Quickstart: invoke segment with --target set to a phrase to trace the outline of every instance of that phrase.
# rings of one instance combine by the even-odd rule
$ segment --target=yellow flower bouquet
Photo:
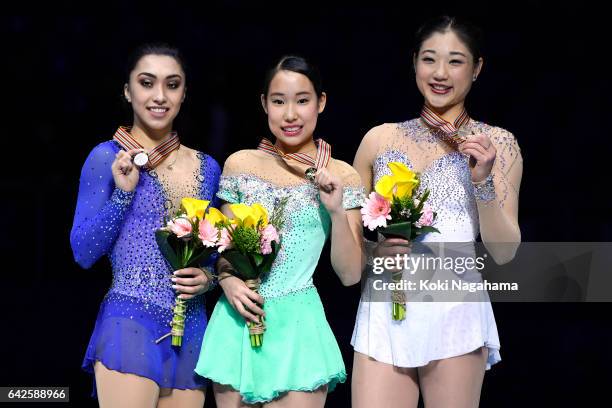
[[[433,225],[437,214],[426,203],[429,196],[429,189],[415,196],[415,192],[420,182],[418,175],[401,162],[391,162],[387,164],[392,174],[382,176],[375,186],[375,191],[371,192],[361,210],[363,225],[372,231],[376,230],[386,237],[400,237],[412,242],[419,236],[431,232],[439,232]],[[393,309],[392,314],[393,320],[403,320],[405,316],[405,301],[402,292],[393,292]],[[401,271],[393,274],[393,280],[398,281],[401,277]]]
[[[197,267],[212,257],[217,251],[216,246],[220,236],[218,225],[222,224],[225,218],[220,211],[211,207],[206,211],[210,201],[184,197],[181,201],[181,207],[177,214],[169,219],[164,227],[156,231],[156,241],[162,254],[174,270],[190,267]],[[167,335],[160,338],[157,343],[169,335],[173,336],[171,340],[173,346],[181,347],[185,324],[185,315],[187,308],[187,301],[176,295],[171,324],[171,332]],[[204,273],[212,280],[212,275],[203,268]]]
[[[268,217],[268,212],[264,207],[257,203],[250,206],[243,203],[229,205],[231,210],[235,217],[224,224],[218,246],[219,253],[232,265],[233,269],[228,272],[243,280],[251,290],[258,292],[261,281],[261,276],[269,271],[280,249],[281,238],[278,231],[282,228],[282,220],[286,199],[282,199],[275,209],[271,218]],[[251,346],[255,348],[262,346],[265,324],[262,317],[259,323],[248,322]]]

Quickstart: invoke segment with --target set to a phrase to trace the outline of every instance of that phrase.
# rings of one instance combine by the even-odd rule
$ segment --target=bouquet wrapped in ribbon
[[[282,217],[287,200],[283,198],[275,208],[272,217],[268,218],[268,212],[264,207],[256,203],[250,206],[242,203],[229,205],[235,218],[224,223],[221,232],[218,248],[218,253],[232,265],[233,269],[229,273],[243,280],[251,290],[258,292],[261,281],[261,276],[269,271],[280,249],[281,240],[278,232],[282,227]],[[263,340],[263,334],[265,330],[265,324],[262,317],[258,323],[248,322],[251,347],[261,347]]]
[[[418,236],[432,232],[439,232],[433,225],[437,214],[426,203],[429,196],[428,188],[417,196],[413,194],[420,183],[418,175],[401,162],[389,162],[388,166],[392,174],[382,176],[375,186],[375,191],[371,192],[361,210],[363,225],[372,231],[376,230],[386,237],[400,237],[412,242]],[[393,309],[392,314],[393,320],[403,320],[405,316],[405,297],[403,292],[395,291],[393,295]],[[402,271],[397,271],[392,274],[394,282],[400,280]]]
[[[222,224],[225,218],[220,211],[212,207],[205,213],[210,201],[184,197],[181,201],[181,209],[167,221],[166,226],[156,231],[156,241],[161,252],[174,270],[190,267],[197,267],[208,260],[217,251],[216,246],[220,236],[220,232],[216,225]],[[185,315],[187,307],[187,301],[176,295],[171,324],[171,332],[156,341],[159,342],[169,335],[173,336],[171,345],[181,347],[185,324]],[[203,269],[208,278],[212,280],[212,275]]]

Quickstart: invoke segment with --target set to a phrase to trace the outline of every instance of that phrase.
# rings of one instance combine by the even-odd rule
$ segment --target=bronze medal
[[[313,167],[309,167],[305,172],[305,175],[306,179],[314,183],[317,170],[317,169]]]
[[[143,152],[140,152],[134,156],[133,161],[136,166],[141,167],[145,166],[149,161],[149,158],[147,154]]]

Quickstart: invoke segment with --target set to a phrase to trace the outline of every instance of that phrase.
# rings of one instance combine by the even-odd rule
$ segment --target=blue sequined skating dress
[[[216,193],[220,171],[218,164],[209,156],[181,146],[183,160],[194,165],[191,174],[182,174],[179,180],[163,162],[155,170],[140,170],[140,177],[136,189],[129,194],[115,187],[110,165],[121,147],[114,141],[107,141],[95,147],[89,155],[82,169],[77,206],[71,236],[71,244],[75,259],[82,267],[89,268],[102,256],[107,255],[111,261],[113,275],[112,284],[101,305],[82,366],[86,371],[91,372],[96,361],[100,361],[109,369],[138,375],[155,381],[161,388],[190,389],[202,388],[206,380],[194,373],[207,321],[203,295],[197,296],[189,301],[182,347],[172,347],[169,336],[158,344],[154,341],[169,332],[175,295],[171,280],[172,270],[160,252],[155,240],[154,232],[161,227],[165,216],[177,207],[183,195],[212,201]]]

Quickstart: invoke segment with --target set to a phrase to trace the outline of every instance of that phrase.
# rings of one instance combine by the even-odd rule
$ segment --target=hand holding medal
[[[343,211],[342,201],[343,197],[343,187],[340,179],[336,176],[330,173],[327,168],[321,168],[316,171],[314,182],[319,188],[319,194],[322,205],[323,204],[330,214]]]
[[[488,136],[484,134],[470,134],[464,142],[458,145],[458,150],[462,153],[470,156],[470,165],[472,180],[474,183],[478,183],[486,179],[491,172],[496,156],[496,151],[495,147]]]
[[[461,152],[460,145],[468,140],[471,136],[475,134],[473,130],[467,129],[464,127],[457,130],[454,136],[451,137],[451,145],[456,149]],[[476,165],[476,159],[471,156],[467,153],[462,154],[467,157],[470,169]]]
[[[309,167],[305,172],[305,178],[310,181],[310,182],[315,183],[316,173],[317,175],[317,169],[314,167]]]
[[[491,172],[496,155],[496,150],[489,137],[483,134],[475,134],[470,128],[465,126],[471,121],[465,109],[465,107],[453,123],[449,123],[428,107],[424,106],[421,112],[421,119],[424,123],[444,140],[465,155],[469,157],[469,165],[471,170],[472,182],[479,183],[487,178]]]
[[[149,161],[149,158],[146,152],[142,151],[136,154],[133,158],[133,162],[136,166],[141,167],[145,166]]]
[[[139,172],[133,160],[134,157],[143,152],[143,149],[132,149],[127,151],[121,150],[116,154],[115,159],[111,166],[111,169],[116,187],[117,187],[124,191],[129,192],[133,191],[138,183],[139,179]]]
[[[123,149],[129,153],[133,164],[140,168],[146,167],[148,169],[152,169],[167,158],[174,151],[180,149],[180,141],[176,132],[171,132],[166,140],[147,152],[142,145],[130,134],[131,128],[120,126],[115,133],[113,138]]]

